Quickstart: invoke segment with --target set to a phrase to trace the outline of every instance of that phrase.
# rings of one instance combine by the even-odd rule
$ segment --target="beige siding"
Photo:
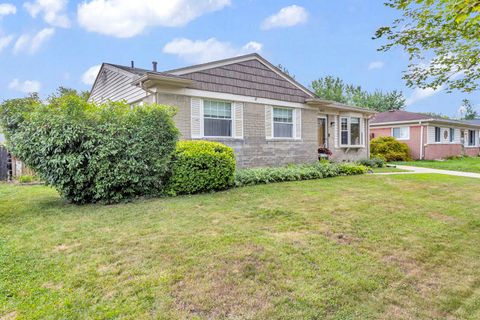
[[[450,143],[450,128],[452,127],[444,127],[440,126],[440,142],[435,142],[435,127],[437,126],[431,125],[428,126],[427,135],[427,143],[430,144],[440,143],[441,144],[460,144],[461,142],[461,137],[460,135],[461,133],[459,128],[454,128],[455,130],[454,137],[454,141]],[[448,133],[446,138],[445,139],[444,132],[447,131]]]
[[[134,75],[128,75],[128,73],[122,72],[111,66],[104,66],[101,71],[91,93],[89,100],[101,103],[107,100],[118,101],[124,100],[130,103],[135,102],[147,96],[146,91],[131,84],[134,79]]]

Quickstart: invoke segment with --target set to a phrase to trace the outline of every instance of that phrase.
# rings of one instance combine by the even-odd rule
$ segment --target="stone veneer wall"
[[[231,146],[235,151],[238,167],[248,167],[279,166],[294,163],[311,163],[318,160],[317,149],[317,110],[302,109],[302,138],[298,140],[292,139],[281,139],[267,140],[265,136],[265,106],[261,104],[248,103],[244,103],[244,139],[235,139],[231,138],[221,139],[211,139]],[[175,106],[178,108],[178,112],[174,119],[177,126],[181,134],[181,139],[190,139],[190,97],[171,94],[158,94],[158,103]],[[207,138],[202,138],[205,140],[211,140]]]

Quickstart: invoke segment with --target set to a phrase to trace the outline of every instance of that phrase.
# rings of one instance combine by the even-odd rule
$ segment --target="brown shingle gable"
[[[302,103],[311,96],[259,61],[253,58],[253,59],[211,68],[190,73],[185,73],[180,76],[196,81],[191,88],[202,90],[251,96],[255,97]]]

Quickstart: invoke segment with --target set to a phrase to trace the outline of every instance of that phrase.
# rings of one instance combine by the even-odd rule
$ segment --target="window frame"
[[[468,129],[468,137],[467,146],[470,147],[476,147],[477,145],[477,131],[475,130]],[[473,144],[469,143],[471,142],[471,133],[473,133]]]
[[[295,135],[296,126],[295,109],[293,108],[272,106],[271,108],[272,120],[271,118],[272,124],[271,129],[272,139],[287,139],[292,140],[296,138]],[[289,137],[281,137],[275,136],[275,123],[286,124],[291,124],[287,122],[283,122],[275,121],[275,109],[279,110],[279,109],[283,110],[287,110],[291,111],[291,120],[292,118],[291,127],[291,136]]]
[[[338,121],[339,125],[338,131],[339,135],[338,139],[340,148],[341,147],[352,147],[356,148],[365,147],[364,126],[363,121],[364,123],[364,118],[360,116],[340,116]],[[360,144],[351,144],[351,118],[355,118],[359,119],[359,138]],[[343,144],[342,137],[342,132],[346,132],[345,131],[347,132],[347,144]],[[342,127],[342,123],[343,119],[347,119],[347,130],[343,130]]]
[[[434,129],[434,142],[436,143],[440,143],[442,142],[441,135],[441,127],[439,127],[435,126]],[[437,138],[437,129],[438,131],[438,141]]]
[[[410,126],[395,126],[397,127],[392,127],[391,132],[391,136],[395,138],[397,140],[410,140]],[[400,132],[400,134],[402,129],[407,129],[407,133],[406,138],[402,138],[400,137],[398,138],[394,136],[394,129],[399,129]]]
[[[450,143],[454,143],[455,141],[455,130],[457,129],[453,128],[449,128],[449,141]]]
[[[233,139],[234,137],[234,120],[235,122],[234,115],[233,103],[234,102],[225,100],[211,99],[203,98],[202,101],[201,117],[202,119],[201,124],[202,128],[201,132],[203,137],[209,139]],[[225,103],[230,105],[230,135],[226,136],[214,136],[206,135],[205,132],[205,101],[214,102],[218,102]],[[209,117],[207,119],[229,120],[226,118],[215,118]]]

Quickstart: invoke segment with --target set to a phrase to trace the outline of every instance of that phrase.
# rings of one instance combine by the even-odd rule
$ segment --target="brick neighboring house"
[[[392,136],[408,145],[413,159],[423,159],[428,160],[441,159],[450,156],[461,155],[478,156],[480,152],[480,142],[479,137],[480,123],[439,118],[435,118],[429,115],[404,111],[389,111],[377,114],[370,120],[370,138],[381,136]]]
[[[157,72],[157,64],[153,63],[152,70],[134,68],[133,61],[130,67],[103,63],[91,91],[89,100],[99,102],[124,100],[134,106],[147,102],[170,105],[178,107],[178,112],[174,119],[184,140],[199,139],[219,141],[234,148],[238,167],[274,166],[295,163],[314,162],[318,160],[318,147],[328,147],[333,153],[332,158],[336,160],[355,160],[369,157],[369,119],[374,112],[365,109],[319,99],[312,92],[257,54],[248,55],[162,72]]]

